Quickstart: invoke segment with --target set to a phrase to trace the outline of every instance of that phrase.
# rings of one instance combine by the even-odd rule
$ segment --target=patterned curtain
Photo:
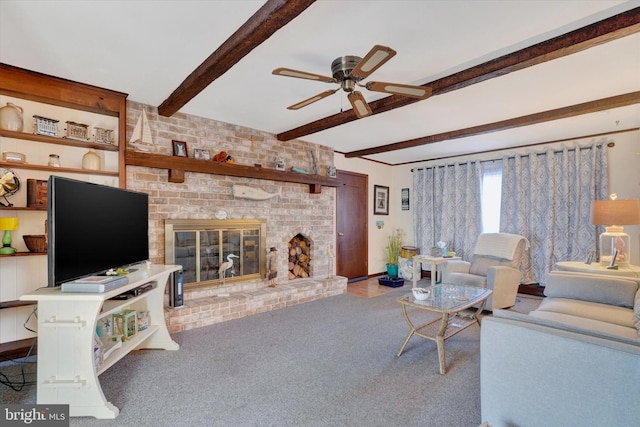
[[[481,230],[481,167],[479,161],[470,161],[466,163],[424,168],[414,170],[414,236],[416,236],[416,244],[422,254],[429,254],[432,247],[439,241],[446,241],[448,249],[455,252],[464,259],[469,259],[473,251],[477,237]]]
[[[597,238],[596,229],[590,222],[591,201],[595,199],[606,199],[608,192],[608,162],[604,142],[582,147],[576,145],[561,149],[503,158],[501,222],[500,231],[524,235],[530,242],[529,254],[522,267],[523,283],[546,282],[548,273],[556,262],[566,260],[585,260],[591,251],[595,251]]]

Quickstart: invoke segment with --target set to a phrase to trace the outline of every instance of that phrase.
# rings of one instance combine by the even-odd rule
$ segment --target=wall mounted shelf
[[[6,167],[10,169],[27,169],[43,171],[56,172],[76,173],[81,174],[102,175],[115,176],[119,176],[119,171],[114,171],[92,170],[75,168],[55,167],[41,165],[37,165],[25,163],[7,162],[0,162],[0,166]]]
[[[260,179],[305,184],[309,184],[311,194],[320,194],[322,186],[333,187],[341,186],[339,181],[334,178],[317,175],[283,171],[251,166],[214,162],[210,160],[198,160],[198,159],[139,152],[125,150],[125,165],[165,169],[169,169],[169,181],[179,183],[184,182],[184,171]]]
[[[0,136],[11,138],[26,140],[51,144],[56,144],[63,145],[86,148],[91,148],[99,150],[112,151],[118,151],[119,147],[115,145],[94,143],[87,141],[74,140],[69,138],[57,137],[19,132],[1,129],[0,130]]]

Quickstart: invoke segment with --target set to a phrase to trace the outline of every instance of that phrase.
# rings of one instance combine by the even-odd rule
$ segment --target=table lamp
[[[624,232],[623,225],[635,225],[640,224],[640,200],[618,200],[616,195],[612,194],[609,200],[594,200],[592,203],[592,224],[597,225],[606,226],[606,231],[600,235],[599,239],[600,245],[600,262],[602,266],[614,267],[616,265],[629,267],[630,261],[630,246],[629,235]]]
[[[4,245],[0,249],[0,255],[13,254],[17,251],[11,245],[12,241],[10,233],[11,230],[17,230],[18,226],[18,218],[14,217],[4,217],[0,219],[0,230],[4,230],[4,235],[2,239],[2,244]]]

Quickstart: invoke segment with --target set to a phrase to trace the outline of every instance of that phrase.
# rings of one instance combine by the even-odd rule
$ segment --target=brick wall
[[[186,172],[185,183],[168,183],[168,171],[164,169],[127,166],[127,188],[148,193],[150,197],[150,257],[152,262],[164,264],[164,219],[193,219],[214,218],[215,211],[225,210],[230,218],[267,218],[267,248],[274,247],[278,248],[278,284],[287,282],[288,271],[287,244],[292,237],[299,233],[309,238],[313,244],[312,275],[326,276],[329,263],[326,253],[328,246],[335,254],[335,188],[323,187],[321,194],[309,194],[309,185],[255,179]],[[189,157],[193,157],[194,148],[209,149],[212,156],[221,151],[229,153],[237,164],[250,165],[259,163],[266,168],[275,168],[276,157],[284,160],[287,170],[294,166],[310,170],[310,149],[316,155],[319,173],[325,173],[327,166],[333,166],[333,149],[297,140],[282,142],[277,140],[273,134],[204,118],[178,113],[171,117],[159,116],[155,107],[127,101],[127,142],[144,106],[149,120],[156,153],[172,155],[172,140],[186,141]],[[232,184],[239,184],[256,187],[272,193],[282,190],[282,196],[263,201],[256,201],[232,198]]]

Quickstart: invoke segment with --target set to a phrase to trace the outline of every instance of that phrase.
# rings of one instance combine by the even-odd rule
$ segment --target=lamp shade
[[[602,225],[606,226],[619,225],[635,225],[640,224],[640,200],[628,199],[630,200],[594,200],[592,203],[592,209],[591,216],[593,225]]]
[[[18,218],[16,217],[3,217],[1,218],[0,219],[0,230],[17,230],[18,228]]]

